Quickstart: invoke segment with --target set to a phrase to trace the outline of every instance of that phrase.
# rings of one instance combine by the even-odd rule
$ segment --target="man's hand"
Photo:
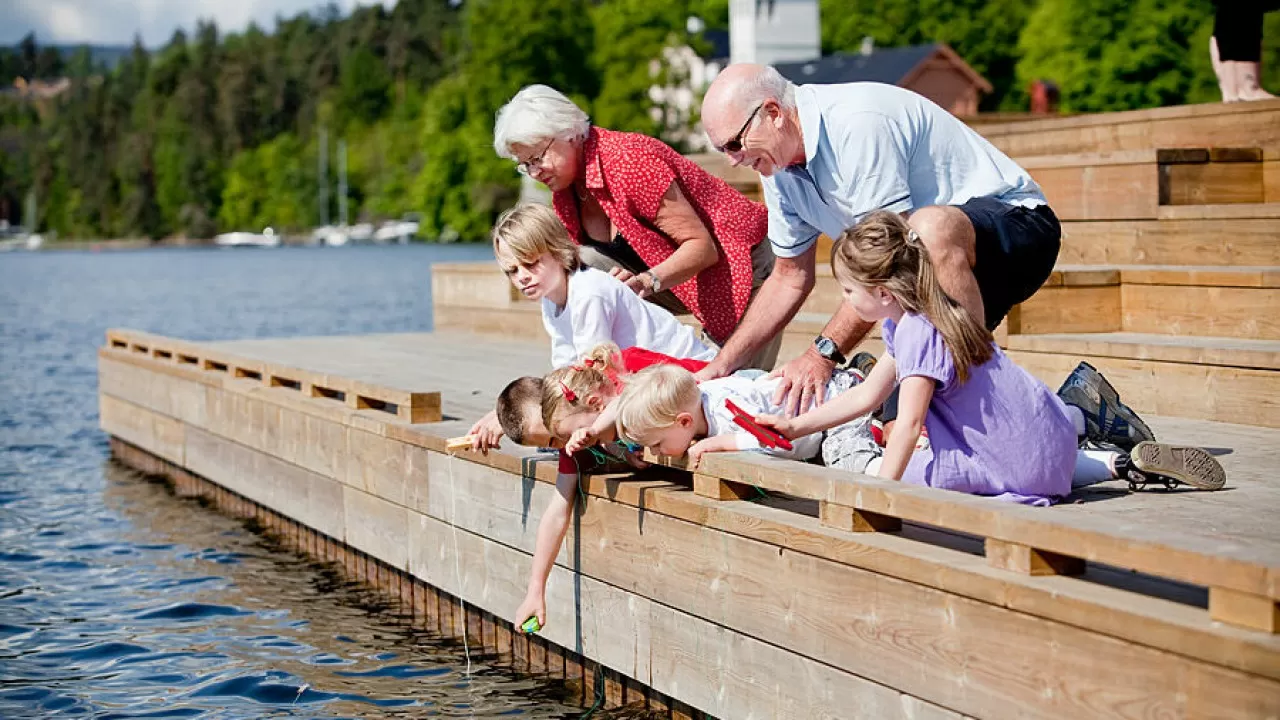
[[[715,379],[726,376],[728,373],[724,372],[714,361],[694,374],[695,381],[700,383],[707,380]]]
[[[571,455],[594,445],[597,443],[597,437],[590,427],[575,430],[569,440],[564,446],[564,450]]]
[[[542,593],[528,594],[517,610],[515,615],[514,624],[517,630],[520,631],[520,626],[531,616],[536,616],[539,624],[544,628],[546,627],[546,612],[545,599]]]
[[[503,432],[496,416],[496,411],[491,411],[474,424],[468,434],[472,439],[472,449],[487,455],[488,449],[500,447],[500,441],[503,436]]]
[[[782,378],[775,392],[773,403],[782,405],[787,416],[793,417],[825,401],[825,388],[831,377],[836,364],[822,357],[811,347],[798,357],[772,372],[769,376]]]

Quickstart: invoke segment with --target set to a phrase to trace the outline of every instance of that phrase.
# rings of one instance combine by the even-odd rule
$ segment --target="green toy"
[[[536,615],[532,615],[520,625],[521,631],[527,634],[531,634],[539,632],[542,628],[542,627]]]

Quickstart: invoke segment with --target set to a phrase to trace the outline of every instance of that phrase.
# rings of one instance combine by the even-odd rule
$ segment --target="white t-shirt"
[[[708,437],[731,434],[737,436],[739,450],[763,449],[769,454],[799,460],[807,460],[817,456],[821,448],[823,433],[819,432],[791,440],[793,449],[789,451],[778,448],[762,448],[756,437],[733,421],[733,413],[728,410],[725,400],[730,399],[744,411],[752,415],[766,414],[785,415],[785,410],[781,405],[773,403],[773,396],[782,378],[762,376],[754,380],[732,375],[699,383],[703,408],[708,424]],[[832,398],[839,392],[833,381],[827,388],[827,397]]]
[[[607,273],[593,268],[585,268],[569,275],[567,303],[562,310],[544,297],[541,306],[544,325],[552,340],[552,366],[558,368],[572,364],[601,343],[612,342],[622,349],[636,346],[676,358],[711,361],[717,352],[701,342],[692,328],[679,322],[669,311],[641,299],[623,283]]]
[[[806,85],[796,88],[795,99],[804,140],[805,164],[779,169],[761,183],[769,215],[769,237],[777,257],[795,257],[810,249],[821,231],[834,239],[866,215],[877,210],[904,212],[930,205],[958,205],[977,197],[993,197],[1009,204],[1031,207],[1046,204],[1041,190],[1025,170],[962,121],[917,93],[888,84],[860,82],[834,85]]]

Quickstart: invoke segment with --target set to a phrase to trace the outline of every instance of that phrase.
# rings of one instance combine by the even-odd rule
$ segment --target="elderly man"
[[[932,102],[908,90],[877,83],[794,86],[771,67],[741,64],[727,67],[707,90],[702,107],[702,120],[710,141],[736,165],[748,165],[762,175],[776,265],[736,330],[701,378],[717,377],[734,371],[753,350],[777,335],[793,317],[815,285],[817,237],[823,232],[834,239],[872,210],[891,210],[906,214],[928,249],[944,289],[993,330],[1013,306],[1029,298],[1051,274],[1060,246],[1061,226],[1037,185],[1026,172],[977,133]],[[784,378],[779,389],[792,413],[823,400],[822,392],[834,369],[873,327],[843,303],[808,350],[774,372]],[[1089,436],[1127,446],[1151,436],[1145,425],[1116,399],[1108,383],[1085,363],[1060,391],[1084,396]]]

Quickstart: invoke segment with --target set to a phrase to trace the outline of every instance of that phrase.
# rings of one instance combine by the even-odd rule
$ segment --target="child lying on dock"
[[[865,471],[868,462],[879,454],[872,432],[869,410],[826,430],[791,436],[786,443],[778,443],[738,422],[737,408],[751,415],[783,412],[783,407],[773,401],[781,378],[765,376],[750,378],[731,376],[697,383],[692,373],[676,366],[656,366],[636,374],[624,388],[616,406],[617,430],[623,439],[642,445],[661,455],[680,457],[688,453],[690,469],[695,469],[703,453],[760,449],[769,454],[805,461],[820,457],[826,466],[860,472]],[[863,382],[860,374],[851,370],[836,370],[826,387],[827,397],[833,399],[851,392]]]
[[[512,284],[529,299],[541,303],[543,325],[551,339],[552,367],[564,368],[602,343],[612,343],[620,348],[641,347],[672,357],[709,361],[716,351],[702,342],[692,328],[679,322],[669,311],[641,299],[623,283],[607,273],[582,265],[577,247],[551,208],[536,203],[513,208],[500,217],[492,232],[495,257]],[[484,451],[497,446],[502,433],[495,412],[483,417],[470,431],[474,449]]]

